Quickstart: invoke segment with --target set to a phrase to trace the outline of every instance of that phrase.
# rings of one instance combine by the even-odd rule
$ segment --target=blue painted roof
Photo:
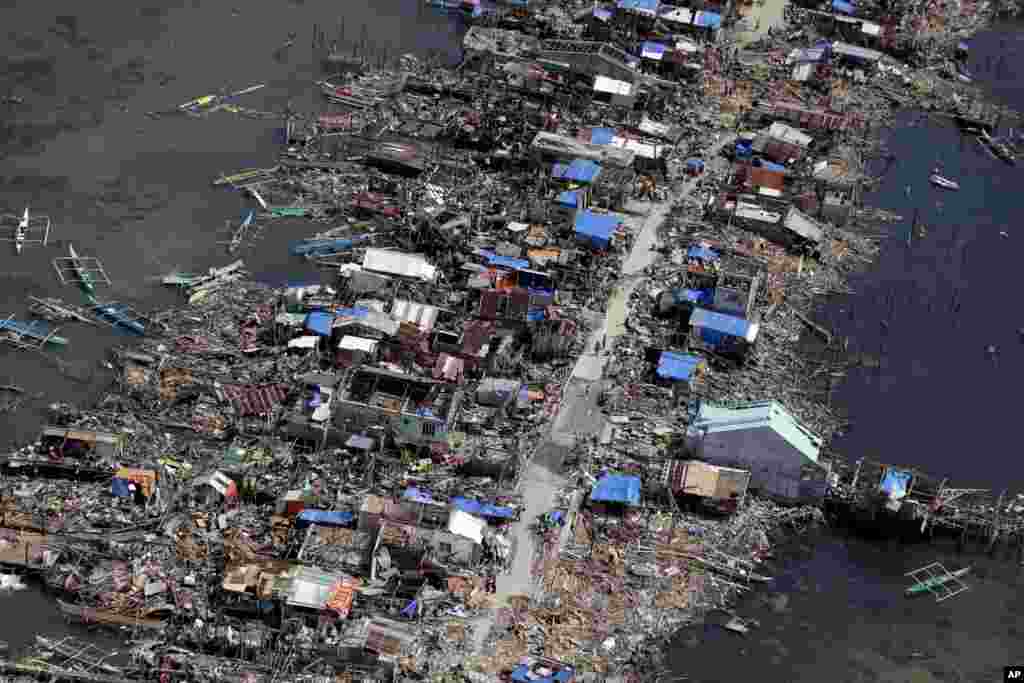
[[[307,330],[321,336],[330,336],[332,332],[332,328],[335,317],[333,313],[321,311],[312,311],[306,317],[304,327]]]
[[[637,11],[642,11],[652,13],[656,13],[659,6],[659,0],[618,0],[617,5],[618,9]]]
[[[696,328],[703,328],[723,333],[738,338],[747,338],[752,331],[756,331],[756,327],[748,320],[698,307],[692,313],[690,319],[690,326]]]
[[[349,525],[354,520],[354,513],[347,511],[328,511],[324,510],[304,509],[297,517],[297,525],[299,528],[312,524],[324,526],[332,526],[336,527]]]
[[[575,223],[575,233],[589,237],[596,242],[608,243],[622,220],[617,214],[599,214],[586,210],[580,210],[576,212]]]
[[[659,58],[665,53],[667,49],[665,45],[661,43],[652,41],[644,41],[641,46],[641,53],[643,56],[647,56]]]
[[[854,7],[851,3],[840,0],[833,0],[832,5],[833,10],[846,14],[852,15],[855,11]]]
[[[662,351],[656,371],[658,377],[679,381],[684,381],[690,379],[696,369],[702,365],[704,361],[698,356],[691,354],[684,354]]]
[[[360,318],[365,318],[368,316],[369,310],[361,307],[340,307],[335,310],[337,317]]]
[[[403,494],[403,498],[417,502],[428,504],[436,502],[429,491],[423,490],[416,487],[408,487]]]
[[[591,160],[587,160],[577,159],[568,164],[557,163],[553,165],[552,172],[552,177],[573,182],[590,183],[594,182],[599,176],[601,172],[601,165]]]
[[[509,519],[514,517],[514,510],[509,507],[498,506],[462,497],[453,497],[451,501],[452,506],[462,511],[484,517],[491,517],[496,518]]]
[[[754,165],[765,169],[777,172],[784,172],[788,169],[783,165],[763,159],[759,159],[755,161]]]
[[[697,13],[694,21],[695,25],[706,28],[718,29],[720,27],[722,19],[721,15],[716,13],[702,10]]]
[[[696,168],[700,169],[704,168],[704,161],[700,159],[695,158],[687,159],[686,163],[689,168]]]
[[[688,258],[700,259],[706,261],[714,261],[719,259],[720,257],[718,253],[709,247],[701,245],[694,245],[689,247],[687,254]]]
[[[591,500],[599,502],[617,502],[635,506],[639,505],[641,481],[639,476],[613,474],[605,474],[593,487],[591,493]]]
[[[610,144],[614,141],[615,129],[611,128],[593,128],[591,131],[591,144],[603,145]]]

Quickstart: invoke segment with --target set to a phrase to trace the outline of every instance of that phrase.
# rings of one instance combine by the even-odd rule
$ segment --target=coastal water
[[[273,162],[272,121],[254,121],[223,114],[203,120],[146,118],[145,111],[161,110],[222,88],[269,84],[241,102],[255,109],[316,111],[311,82],[317,75],[308,40],[313,23],[332,33],[342,18],[348,42],[365,42],[377,52],[457,55],[460,27],[453,20],[422,12],[416,0],[335,3],[316,0],[256,4],[199,2],[83,3],[49,0],[30,3],[0,2],[2,25],[0,95],[24,98],[24,105],[0,105],[0,211],[19,212],[27,204],[54,219],[51,248],[28,248],[20,258],[0,247],[0,314],[23,314],[26,294],[81,300],[72,288],[58,286],[50,261],[73,243],[80,253],[101,257],[113,282],[108,297],[150,310],[176,301],[151,278],[176,267],[197,270],[229,261],[220,244],[224,222],[241,214],[244,198],[208,187],[212,174]],[[869,202],[903,215],[877,264],[854,282],[855,295],[831,302],[822,316],[856,348],[885,358],[880,371],[852,372],[836,395],[854,425],[838,445],[843,453],[920,466],[961,486],[1024,488],[1024,466],[1014,453],[1016,389],[1024,352],[1017,330],[1024,325],[1016,303],[1022,170],[1008,168],[948,125],[906,114],[887,140],[898,160]],[[809,549],[765,569],[778,577],[770,590],[739,605],[739,614],[760,619],[761,626],[745,638],[714,627],[680,633],[670,652],[677,670],[694,681],[995,681],[1004,664],[1023,662],[1018,567],[1006,558],[959,557],[941,547],[907,547],[826,535]],[[43,395],[12,415],[0,415],[1,442],[23,441],[35,434],[48,401],[84,401],[110,380],[98,363],[109,345],[124,340],[116,332],[68,326],[64,371],[52,360],[0,348],[0,383],[15,383]],[[1021,33],[1009,28],[972,41],[972,68],[993,95],[1024,108],[1024,82],[1012,76],[1023,65]],[[65,627],[49,599],[33,590],[0,597],[0,638],[20,648],[36,633],[87,632]],[[316,276],[286,255],[286,242],[312,232],[303,222],[277,221],[267,226],[258,245],[240,254],[258,276],[272,281]],[[903,600],[904,572],[933,560],[977,566],[969,593],[940,605],[928,600]],[[959,193],[942,193],[927,186],[927,174],[938,163],[964,186]],[[928,232],[908,248],[902,240],[916,209]],[[299,36],[290,50],[277,50],[294,31]],[[984,350],[991,343],[999,349],[994,360]]]

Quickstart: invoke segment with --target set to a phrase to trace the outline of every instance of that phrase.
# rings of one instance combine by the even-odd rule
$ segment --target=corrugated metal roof
[[[568,164],[555,163],[552,168],[552,177],[558,179],[582,183],[593,183],[599,176],[602,169],[601,165],[592,160],[577,159]]]
[[[824,232],[821,226],[815,221],[795,207],[791,207],[786,217],[784,224],[786,228],[796,233],[801,237],[811,242],[816,243],[820,242],[823,238]]]
[[[289,389],[288,385],[283,384],[255,385],[224,385],[219,389],[223,395],[232,405],[241,417],[267,415],[278,405],[284,402],[288,395]]]
[[[884,56],[881,52],[838,41],[835,41],[832,45],[832,51],[836,54],[864,61],[878,61]]]
[[[703,359],[693,354],[685,354],[663,351],[660,356],[656,372],[659,377],[676,381],[687,381],[704,365]]]
[[[399,299],[394,299],[391,314],[396,320],[412,323],[424,331],[429,331],[433,329],[439,314],[439,309],[435,306]]]
[[[627,96],[631,95],[633,87],[630,83],[623,81],[610,78],[602,75],[595,76],[594,91],[615,94],[623,96]]]
[[[705,432],[711,434],[740,430],[770,428],[783,438],[810,461],[817,462],[819,457],[822,442],[821,438],[804,426],[777,401],[769,400],[727,407],[706,403],[701,404],[697,417],[691,429],[691,434],[698,435]]]
[[[618,0],[617,8],[621,10],[631,11],[651,15],[656,15],[660,4],[659,0]]]

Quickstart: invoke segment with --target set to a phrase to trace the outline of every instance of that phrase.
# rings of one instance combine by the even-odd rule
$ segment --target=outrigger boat
[[[932,577],[916,583],[905,589],[905,595],[909,597],[929,592],[946,584],[959,579],[966,575],[972,570],[969,566],[946,574]]]
[[[38,321],[17,321],[12,316],[0,321],[0,333],[5,333],[16,339],[27,339],[38,344],[46,343],[63,346],[69,344],[67,339],[52,333],[52,328],[45,324]]]
[[[943,189],[956,190],[960,189],[959,183],[953,180],[947,178],[939,174],[936,169],[929,178],[930,182],[934,185]]]
[[[30,217],[30,209],[26,208],[22,216],[12,215],[3,216],[5,220],[10,220],[14,225],[14,236],[3,240],[13,242],[16,253],[20,255],[27,244],[35,243],[47,245],[50,223],[48,217],[42,216]],[[42,235],[37,238],[29,238],[35,229]]]
[[[92,309],[98,314],[118,325],[143,336],[146,332],[146,328],[138,319],[132,316],[122,307],[112,304],[98,304]]]
[[[95,295],[96,291],[92,275],[86,268],[82,266],[78,259],[80,258],[73,246],[69,244],[69,255],[72,260],[72,268],[78,279],[78,283],[82,288],[90,297]]]
[[[16,253],[20,255],[22,251],[27,235],[30,220],[29,215],[29,209],[26,207],[24,214],[16,229],[14,240]]]

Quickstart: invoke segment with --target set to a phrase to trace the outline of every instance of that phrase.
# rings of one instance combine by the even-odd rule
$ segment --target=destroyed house
[[[777,401],[762,401],[726,407],[700,402],[697,415],[686,433],[689,445],[704,460],[719,465],[749,470],[751,474],[750,487],[770,496],[789,501],[820,499],[824,494],[828,468],[819,461],[822,440],[804,426]]]
[[[462,393],[443,383],[391,371],[363,366],[355,370],[338,396],[335,423],[347,433],[358,433],[370,428],[382,427],[391,432],[397,443],[426,446],[446,446],[450,427],[458,414]]]
[[[641,75],[634,66],[638,60],[612,44],[590,41],[552,39],[542,41],[539,47],[539,55],[542,59],[567,65],[572,71],[591,76],[602,76],[631,83],[635,82]]]
[[[689,324],[691,330],[690,339],[691,348],[708,351],[720,355],[738,359],[743,359],[756,342],[759,329],[759,324],[745,319],[697,307],[691,314]]]
[[[706,370],[706,363],[700,356],[667,351],[661,351],[655,370],[655,375],[658,380],[672,385],[674,395],[677,401],[684,399],[692,392],[701,381]]]
[[[670,460],[665,463],[662,469],[662,482],[675,496],[695,496],[706,504],[724,511],[734,511],[746,495],[751,477],[748,470],[720,466],[697,460]]]
[[[486,290],[481,292],[478,314],[482,320],[501,320],[526,322],[529,318],[531,296],[529,290],[517,288],[510,291]]]
[[[536,134],[531,144],[531,151],[536,162],[545,166],[557,162],[569,163],[577,159],[588,160],[600,163],[603,167],[632,168],[635,158],[635,152],[631,150],[609,144],[594,144],[566,136],[541,131]]]
[[[423,257],[417,254],[412,254],[383,249],[369,248],[364,253],[362,268],[368,271],[379,273],[384,275],[400,277],[432,283],[436,280],[437,269]]]
[[[382,523],[378,537],[377,546],[426,553],[437,563],[456,568],[468,568],[480,560],[480,544],[472,538],[444,529],[431,529],[389,521]]]
[[[123,457],[126,440],[126,435],[52,426],[47,426],[42,430],[40,440],[43,450],[53,449],[60,457],[75,458],[81,458],[87,456],[118,461]]]
[[[773,119],[784,120],[809,130],[842,130],[848,127],[850,123],[847,117],[842,114],[818,108],[812,109],[799,104],[781,101],[756,102],[757,111],[763,116]]]

